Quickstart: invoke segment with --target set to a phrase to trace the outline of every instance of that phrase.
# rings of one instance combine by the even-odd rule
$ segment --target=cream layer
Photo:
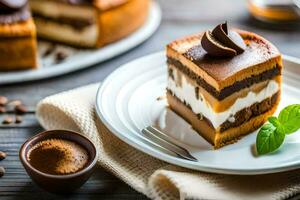
[[[59,23],[55,21],[49,20],[43,18],[35,17],[35,23],[37,28],[37,32],[39,36],[63,42],[75,44],[83,46],[88,46],[92,47],[95,46],[98,38],[99,31],[99,27],[95,24],[91,25],[79,30],[70,25],[66,24]]]
[[[210,104],[201,93],[199,94],[200,98],[197,98],[195,94],[195,87],[189,82],[185,76],[178,77],[177,73],[173,73],[174,77],[173,78],[169,77],[168,80],[168,84],[167,88],[179,99],[189,105],[194,113],[202,115],[210,121],[215,129],[219,128],[221,124],[228,120],[232,122],[235,122],[234,116],[237,112],[245,108],[249,107],[255,103],[260,102],[272,96],[280,90],[279,83],[274,80],[270,80],[267,85],[267,86],[257,93],[251,91],[245,96],[237,99],[226,111],[220,112],[215,112],[213,108],[212,108]],[[181,85],[176,84],[178,78],[180,78]]]

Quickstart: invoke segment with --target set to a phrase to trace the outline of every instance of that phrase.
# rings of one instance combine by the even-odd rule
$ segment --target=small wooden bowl
[[[40,133],[29,139],[23,144],[21,148],[19,153],[19,157],[26,171],[35,183],[44,189],[50,192],[57,193],[68,193],[78,188],[84,184],[89,178],[94,170],[96,166],[97,158],[98,157],[96,149],[92,142],[87,138],[75,132],[66,130],[51,130]],[[84,168],[77,172],[71,174],[63,175],[55,175],[44,173],[38,170],[31,165],[27,159],[28,152],[33,146],[39,142],[49,139],[55,139],[63,139],[75,142],[85,148],[89,154],[89,160],[88,164]]]

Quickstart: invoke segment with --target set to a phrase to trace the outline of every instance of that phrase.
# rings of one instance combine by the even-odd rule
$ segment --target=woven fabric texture
[[[190,170],[175,166],[164,162],[147,155],[139,151],[120,140],[105,127],[97,117],[95,109],[95,98],[99,83],[97,83],[58,94],[43,99],[37,106],[37,117],[41,125],[46,129],[67,129],[76,131],[88,137],[95,145],[99,153],[98,164],[114,174],[136,190],[153,199],[222,199],[226,200],[245,199],[286,199],[300,193],[300,171],[298,170],[282,173],[252,176],[240,176],[213,174]]]

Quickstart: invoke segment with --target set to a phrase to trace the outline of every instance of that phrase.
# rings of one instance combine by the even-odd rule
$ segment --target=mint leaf
[[[285,131],[283,126],[280,122],[277,117],[272,116],[268,118],[268,121],[273,125],[276,127],[276,131],[280,131],[281,133],[285,134]]]
[[[281,111],[278,117],[278,120],[282,126],[284,130],[285,134],[290,134],[300,129],[300,104],[294,104],[286,107]]]
[[[272,116],[268,118],[268,121],[277,128],[278,127],[282,126],[280,122],[277,117]]]
[[[290,134],[300,129],[300,104],[294,104],[286,107],[281,111],[278,117],[278,118],[273,116],[268,118],[269,123],[262,126],[257,136],[256,141],[256,145],[257,153],[260,155],[270,153],[276,150],[281,146],[284,141],[285,137],[286,134]]]
[[[285,133],[277,129],[273,124],[269,123],[262,126],[257,136],[256,141],[256,146],[257,152],[260,156],[261,155],[273,152],[279,148],[284,141],[285,137]]]

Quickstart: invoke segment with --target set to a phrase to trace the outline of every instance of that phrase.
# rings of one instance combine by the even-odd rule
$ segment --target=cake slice
[[[0,71],[16,70],[29,69],[37,67],[37,55],[36,34],[36,30],[28,8],[26,1],[15,1],[1,0],[0,5]]]
[[[275,46],[265,39],[253,33],[237,30],[236,32],[240,35],[245,45],[244,51],[232,57],[224,56],[211,55],[203,48],[203,44],[206,47],[203,37],[209,37],[210,32],[197,34],[177,40],[167,45],[167,56],[168,74],[167,97],[168,103],[170,108],[188,122],[203,137],[216,148],[235,142],[241,137],[257,129],[266,122],[267,118],[275,112],[280,99],[282,62],[281,55]],[[229,52],[232,48],[222,47],[223,43],[215,42],[222,46],[209,52],[213,54],[220,50]]]
[[[54,41],[60,42],[79,47],[93,48],[100,47],[104,45],[118,40],[130,34],[140,27],[144,22],[148,14],[149,0],[66,0],[30,0],[30,6],[33,13],[36,26],[37,26],[38,36],[44,38]]]

